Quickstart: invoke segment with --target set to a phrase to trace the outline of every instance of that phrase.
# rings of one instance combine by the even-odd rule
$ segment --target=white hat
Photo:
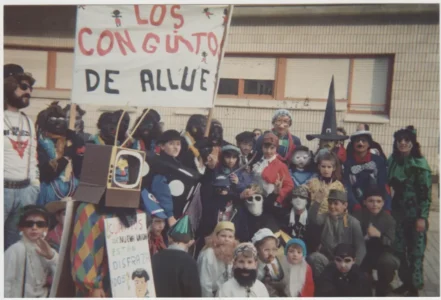
[[[278,239],[275,235],[270,229],[266,228],[262,228],[256,232],[252,238],[252,243],[255,244],[260,241],[268,237],[273,237],[277,242],[278,240]]]

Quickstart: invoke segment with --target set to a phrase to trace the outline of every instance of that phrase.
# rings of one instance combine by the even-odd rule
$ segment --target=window
[[[220,76],[221,78],[219,84],[218,95],[228,97],[264,99],[274,99],[274,92],[276,72],[276,58],[268,58],[264,57],[260,58],[254,57],[228,57],[228,56],[223,59],[220,71]]]
[[[74,56],[73,52],[56,52],[55,88],[58,89],[71,89],[72,85],[73,66],[74,60]]]
[[[47,88],[47,73],[48,55],[48,51],[27,50],[11,49],[4,49],[4,64],[17,64],[23,67],[25,71],[31,73],[36,80],[34,87],[37,88]]]

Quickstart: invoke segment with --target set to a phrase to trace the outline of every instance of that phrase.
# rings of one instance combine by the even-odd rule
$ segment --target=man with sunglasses
[[[390,213],[391,209],[391,201],[390,190],[387,184],[387,168],[386,161],[381,157],[370,152],[370,148],[373,142],[371,132],[367,131],[358,131],[351,135],[351,139],[352,151],[347,151],[347,159],[344,165],[344,172],[343,174],[344,184],[348,192],[348,198],[349,212],[361,210],[361,209],[365,195],[370,186],[378,186],[383,194],[384,196],[385,204],[384,209]]]
[[[24,69],[20,66],[15,64],[4,65],[4,248],[5,250],[20,239],[19,233],[17,227],[18,218],[22,207],[31,204],[35,204],[40,191],[39,171],[37,165],[37,145],[35,128],[31,120],[20,110],[25,108],[29,105],[32,91],[35,80],[30,73],[25,73]]]
[[[371,285],[366,275],[361,271],[359,267],[355,262],[355,251],[352,245],[342,243],[335,248],[334,255],[334,261],[327,265],[316,282],[315,297],[371,297],[372,295]]]

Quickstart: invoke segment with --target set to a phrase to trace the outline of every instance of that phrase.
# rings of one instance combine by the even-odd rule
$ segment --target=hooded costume
[[[160,207],[158,202],[154,196],[147,190],[143,189],[141,196],[143,203],[147,213],[148,221],[148,226],[149,228],[154,221],[153,219],[156,218],[166,221],[167,217],[164,212],[164,210]],[[150,255],[152,256],[162,250],[167,248],[163,238],[162,234],[156,235],[150,229],[148,234],[149,240],[149,245]]]
[[[29,105],[29,100],[27,101],[16,97],[15,92],[18,89],[29,89],[28,83],[31,91],[35,80],[30,73],[26,73],[21,66],[14,64],[8,64],[4,66],[4,158],[3,162],[4,178],[4,246],[5,250],[11,245],[21,239],[16,224],[22,207],[26,205],[35,204],[39,194],[40,186],[37,153],[37,136],[34,125],[31,120],[25,113],[16,111],[7,110],[8,105],[19,110]],[[21,97],[27,96],[30,100],[31,93],[25,94]]]
[[[75,131],[77,134],[84,142],[85,143],[90,139],[91,135],[91,134],[84,132],[84,126],[85,128],[83,117],[86,113],[85,109],[84,111],[77,103],[76,108],[75,121],[74,125],[75,127]],[[71,106],[72,105],[68,104],[63,108],[63,112],[65,113],[67,124],[69,124],[70,120],[70,112]]]
[[[188,254],[186,250],[176,243],[182,243],[187,244],[194,239],[194,235],[190,220],[186,214],[173,225],[169,230],[168,235],[175,243],[171,245],[166,249],[155,254],[152,258],[152,268],[155,281],[156,297],[180,297],[178,298],[190,297],[194,298],[201,297],[201,288],[199,275],[196,261]]]
[[[306,135],[307,140],[310,141],[316,138],[323,141],[331,141],[336,142],[348,139],[348,136],[342,135],[337,135],[337,129],[335,97],[334,84],[334,79],[332,76],[327,102],[322,128],[321,134],[310,134]],[[336,154],[342,164],[346,158],[346,152],[343,146],[339,147],[338,143],[335,143],[334,148],[330,149]],[[317,149],[317,155],[320,149]]]
[[[301,146],[301,142],[299,138],[289,132],[283,136],[278,136],[279,142],[277,150],[277,158],[284,163],[288,165],[294,151],[296,147]],[[256,142],[254,151],[258,152],[257,153],[255,161],[259,161],[263,155],[262,146],[264,142],[264,135],[261,135]],[[275,113],[272,119],[272,124],[275,125],[277,118],[281,116],[285,116],[289,117],[290,121],[289,127],[292,125],[292,115],[285,109],[278,109]],[[277,136],[277,132],[273,128],[272,133]]]
[[[384,209],[390,212],[391,208],[391,199],[389,187],[387,184],[387,169],[386,162],[379,156],[372,154],[368,149],[368,153],[362,158],[356,157],[356,152],[352,151],[350,156],[348,156],[344,166],[344,181],[348,195],[348,207],[350,212],[361,209],[362,202],[366,198],[365,195],[370,186],[376,185],[380,188],[384,196],[385,204]],[[362,136],[366,137],[370,145],[372,142],[371,132],[367,131],[356,131],[351,137],[352,146],[357,137]]]
[[[156,144],[159,137],[161,133],[160,124],[161,117],[157,111],[153,109],[150,109],[145,116],[136,130],[133,135],[132,146],[133,149],[144,151],[149,155],[151,153],[159,153],[159,149]],[[136,120],[135,125],[138,124],[142,116],[146,110],[143,110],[141,116]]]
[[[52,201],[58,201],[66,197],[72,197],[78,185],[78,179],[80,175],[85,148],[83,139],[77,135],[75,131],[67,129],[68,125],[63,111],[56,100],[46,109],[40,112],[37,117],[36,127],[38,134],[38,164],[40,172],[40,193],[37,202],[39,205],[43,206]]]
[[[286,243],[285,250],[285,256],[282,263],[284,270],[285,275],[284,279],[285,289],[285,295],[288,297],[314,297],[314,285],[312,269],[306,261],[307,252],[305,243],[301,239],[293,238]],[[288,260],[286,256],[288,252],[289,247],[294,245],[298,245],[302,248],[303,256],[303,260],[298,264],[292,265]]]
[[[427,239],[428,218],[432,197],[431,193],[432,189],[432,185],[431,170],[425,158],[421,155],[419,143],[417,141],[416,130],[413,126],[409,126],[394,133],[394,149],[393,153],[388,160],[388,182],[395,192],[392,201],[392,216],[396,219],[397,227],[394,248],[400,260],[400,264],[399,275],[404,285],[410,289],[421,289],[423,285],[423,262]],[[397,144],[403,138],[408,140],[412,145],[411,153],[407,156],[402,156],[398,149]],[[418,219],[425,220],[426,225],[424,232],[417,232],[415,228]]]

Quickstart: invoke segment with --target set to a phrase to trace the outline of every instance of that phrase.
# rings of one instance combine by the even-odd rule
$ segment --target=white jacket
[[[8,248],[4,255],[4,271],[5,269],[4,294],[4,298],[22,298],[23,277],[25,261],[25,255],[27,255],[26,272],[25,297],[30,298],[47,297],[49,293],[48,287],[45,287],[47,280],[49,274],[54,274],[58,259],[58,253],[54,252],[53,259],[49,260],[39,255],[36,251],[36,245],[22,238],[22,239]]]

